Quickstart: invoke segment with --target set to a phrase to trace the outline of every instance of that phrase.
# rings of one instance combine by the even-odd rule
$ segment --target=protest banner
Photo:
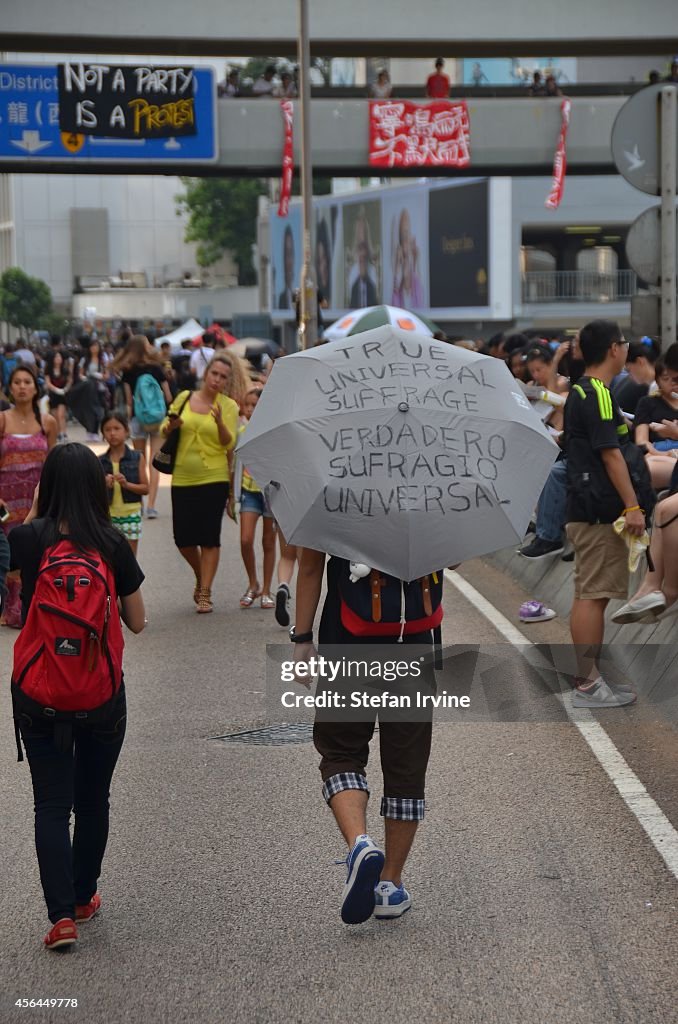
[[[124,139],[149,139],[197,135],[194,70],[190,67],[158,67],[93,63],[66,63],[58,65],[59,122],[61,133]]]
[[[284,139],[281,182],[278,212],[279,217],[287,217],[289,213],[289,204],[292,191],[292,181],[294,168],[293,137],[294,106],[290,100],[283,100],[280,104],[284,127]]]
[[[467,167],[471,164],[470,145],[470,123],[466,101],[439,101],[423,104],[402,100],[376,100],[370,102],[369,151],[369,165],[376,167],[397,167],[432,166]]]

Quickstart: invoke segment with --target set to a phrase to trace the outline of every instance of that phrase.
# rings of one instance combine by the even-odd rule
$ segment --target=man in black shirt
[[[655,365],[660,355],[661,347],[657,341],[646,336],[639,341],[631,343],[629,347],[626,368],[629,372],[612,383],[611,390],[621,409],[626,413],[635,416],[638,403],[643,398],[647,396],[655,378]]]
[[[645,517],[636,495],[621,447],[629,442],[628,428],[620,409],[609,391],[609,384],[625,365],[627,345],[616,322],[599,320],[585,325],[580,334],[580,345],[585,364],[585,373],[573,388],[565,407],[565,436],[568,464],[567,534],[575,549],[575,596],[571,613],[571,634],[577,652],[578,674],[572,703],[574,707],[616,707],[632,703],[636,696],[630,689],[608,684],[600,675],[597,662],[604,635],[604,615],[609,599],[626,600],[628,591],[628,553],[625,541],[613,530],[612,523],[622,515],[629,534],[640,536],[645,530]]]

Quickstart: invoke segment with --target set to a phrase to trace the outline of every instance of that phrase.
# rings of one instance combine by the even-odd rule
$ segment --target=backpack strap
[[[51,542],[46,540],[46,536],[50,525],[46,519],[42,518],[37,518],[31,521],[31,525],[36,535],[40,549],[40,561]]]
[[[421,584],[423,608],[427,616],[431,615],[433,610],[432,606],[431,585],[431,580],[429,575],[428,575],[421,578],[420,582]]]
[[[382,615],[381,596],[381,591],[383,583],[379,570],[372,569],[370,573],[370,582],[372,602],[372,622],[381,622]]]
[[[24,759],[19,726],[18,720],[15,716],[14,721],[14,726],[15,736],[17,747],[17,762],[22,762]]]

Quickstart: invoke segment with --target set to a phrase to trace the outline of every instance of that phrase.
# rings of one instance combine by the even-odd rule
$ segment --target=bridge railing
[[[612,272],[580,271],[551,271],[527,272],[522,275],[522,303],[593,302],[612,302],[628,300],[637,293],[637,276],[632,270],[621,270]]]

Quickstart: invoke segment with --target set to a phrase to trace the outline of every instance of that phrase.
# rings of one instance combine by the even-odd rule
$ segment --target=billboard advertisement
[[[431,190],[429,194],[429,230],[430,308],[481,307],[489,305],[488,182],[484,180],[469,184]]]
[[[294,311],[294,292],[299,286],[303,257],[301,219],[301,209],[299,205],[290,206],[289,217],[282,218],[275,216],[271,218],[270,230],[271,306],[273,310]]]
[[[315,270],[324,322],[338,318],[344,311],[384,303],[432,316],[457,310],[487,312],[490,307],[497,313],[498,292],[491,303],[492,252],[496,267],[505,264],[510,248],[510,229],[504,225],[490,247],[490,196],[494,194],[487,178],[454,181],[424,181],[412,185],[377,188],[358,194],[322,196],[314,201],[313,221]],[[271,308],[282,320],[294,317],[294,292],[299,286],[303,256],[302,245],[301,204],[295,199],[286,218],[270,217]],[[495,210],[495,228],[508,208],[505,198]]]
[[[382,200],[383,237],[384,243],[383,276],[383,295],[385,303],[418,311],[429,307],[428,204],[428,192],[421,190],[402,189],[384,196]]]
[[[344,271],[344,307],[349,309],[375,305],[382,302],[382,251],[381,228],[381,199],[367,199],[347,202],[343,205]]]
[[[319,301],[331,308],[343,302],[343,283],[341,246],[342,234],[339,208],[336,203],[329,204],[317,205],[315,211],[315,262],[316,278],[319,294]]]

